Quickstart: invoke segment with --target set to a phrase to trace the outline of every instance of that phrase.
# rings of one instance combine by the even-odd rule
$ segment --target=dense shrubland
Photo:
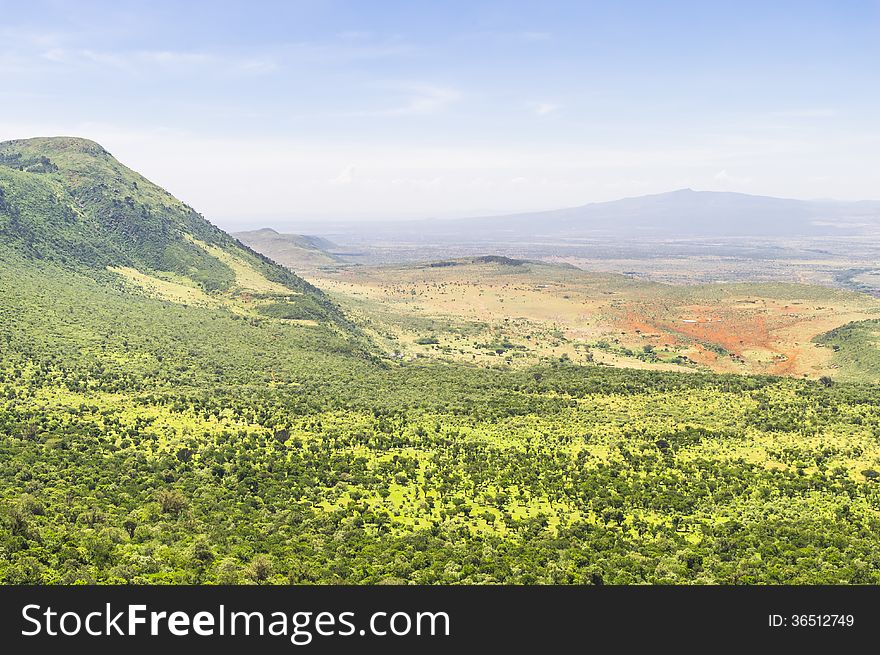
[[[515,370],[432,363],[391,364],[370,357],[337,330],[167,303],[97,282],[90,277],[6,253],[0,262],[0,578],[5,583],[137,582],[373,583],[395,581],[427,583],[879,582],[880,391],[877,387],[752,377],[660,373],[565,365]]]

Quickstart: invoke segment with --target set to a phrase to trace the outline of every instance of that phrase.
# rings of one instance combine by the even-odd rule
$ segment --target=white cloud
[[[230,67],[231,72],[246,74],[256,74],[254,75],[266,74],[274,72],[280,68],[279,62],[275,59],[271,57],[255,57],[240,60]]]
[[[413,94],[406,104],[398,108],[389,110],[386,114],[393,115],[420,114],[432,113],[444,109],[461,98],[460,92],[453,88],[421,85],[410,88]]]
[[[716,173],[713,177],[715,181],[728,188],[739,188],[749,186],[752,182],[752,178],[745,176],[742,177],[729,174],[725,168]]]
[[[0,41],[8,45],[12,45],[18,50],[27,47],[40,49],[50,47],[56,47],[66,39],[67,37],[58,33],[50,32],[41,32],[24,30],[18,27],[12,28],[7,27],[5,28],[0,28]]]
[[[416,115],[425,115],[440,112],[456,102],[461,98],[461,94],[457,89],[427,84],[406,84],[402,89],[408,96],[398,105],[381,109],[346,112],[340,115],[351,117],[385,117]]]
[[[770,116],[778,118],[829,118],[834,117],[838,114],[834,109],[824,108],[804,108],[800,109],[796,109],[770,112]]]
[[[355,167],[350,165],[349,165],[340,172],[338,176],[329,181],[331,185],[340,186],[346,186],[351,185],[355,178]]]
[[[35,73],[53,68],[101,66],[134,72],[151,68],[188,72],[203,71],[249,75],[260,75],[270,73],[285,67],[297,67],[321,65],[343,65],[355,61],[387,58],[411,54],[415,47],[396,35],[380,39],[367,32],[344,32],[326,41],[309,41],[274,44],[233,53],[218,49],[202,50],[140,50],[123,47],[98,49],[82,34],[35,33],[0,27],[0,72],[12,73],[22,72]]]
[[[12,58],[0,52],[0,71],[11,70],[14,62],[16,71],[36,71],[39,65],[59,68],[63,67],[81,69],[91,67],[116,69],[130,73],[154,71],[182,73],[206,73],[239,76],[263,75],[272,73],[280,68],[280,63],[275,57],[267,55],[222,56],[208,52],[162,50],[114,51],[53,47],[27,58],[21,57]]]
[[[105,51],[89,49],[76,49],[52,48],[42,52],[41,58],[51,64],[63,66],[97,66],[108,67],[130,71],[152,69],[172,70],[179,72],[206,71],[244,73],[264,73],[275,69],[276,63],[269,58],[221,56],[205,52],[191,51],[153,50],[129,51]]]
[[[216,56],[200,52],[174,51],[144,51],[133,53],[130,58],[136,61],[158,64],[171,67],[200,65],[215,62],[221,59]],[[232,59],[233,62],[237,60]]]
[[[540,116],[544,116],[555,113],[560,109],[560,105],[554,103],[548,102],[542,102],[540,103],[536,103],[533,107],[536,114]]]

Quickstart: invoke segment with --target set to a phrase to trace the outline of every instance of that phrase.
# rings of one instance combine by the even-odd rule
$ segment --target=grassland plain
[[[0,146],[9,170],[0,165],[0,496],[0,579],[4,583],[550,583],[880,583],[880,388],[872,384],[754,375],[642,370],[578,364],[571,357],[535,358],[518,366],[473,359],[389,356],[371,341],[372,324],[359,329],[318,289],[202,225],[184,208],[194,227],[172,228],[176,211],[169,197],[133,198],[133,212],[151,215],[166,235],[147,256],[131,251],[108,221],[119,193],[101,171],[71,172],[66,156],[92,167],[81,151],[93,143],[42,140],[37,160],[23,158],[35,144]],[[59,218],[88,176],[88,188],[109,185],[63,222]],[[418,331],[438,319],[413,316]],[[116,176],[129,175],[96,153]]]
[[[777,283],[674,285],[649,282],[621,275],[589,273],[573,267],[496,257],[479,257],[408,265],[320,267],[303,274],[329,293],[392,355],[405,358],[426,357],[515,366],[565,360],[583,364],[673,371],[705,371],[786,375],[817,379],[826,376],[877,382],[880,369],[874,361],[860,367],[825,342],[821,335],[852,322],[870,320],[880,315],[880,300],[863,294],[810,285]],[[873,345],[866,352],[879,352]]]

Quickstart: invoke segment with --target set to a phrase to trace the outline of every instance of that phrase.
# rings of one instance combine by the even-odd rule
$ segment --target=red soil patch
[[[644,336],[657,335],[653,340],[672,346],[679,345],[679,341],[674,333],[671,333],[668,328],[658,323],[653,323],[644,315],[632,310],[626,312],[621,326],[624,331],[634,333],[639,333]]]
[[[701,365],[707,366],[714,370],[718,368],[719,357],[716,353],[706,350],[702,345],[696,344],[692,352],[688,355],[691,360]]]
[[[676,323],[667,323],[663,326],[665,330],[683,334],[695,339],[717,345],[732,353],[740,354],[742,350],[752,347],[771,348],[771,337],[764,317],[759,315],[718,313],[718,308],[692,308],[682,308],[683,313]]]

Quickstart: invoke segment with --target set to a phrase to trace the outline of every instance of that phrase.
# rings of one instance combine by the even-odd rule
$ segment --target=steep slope
[[[330,252],[336,246],[331,242],[315,236],[292,234],[282,234],[270,228],[266,228],[257,230],[232,233],[239,241],[255,251],[263,254],[275,261],[292,270],[299,270],[337,264],[342,260]]]
[[[0,144],[0,247],[27,258],[51,262],[110,281],[121,276],[150,295],[157,295],[171,301],[216,304],[230,303],[242,311],[280,313],[288,319],[302,319],[344,325],[345,319],[320,291],[291,272],[246,247],[209,222],[196,211],[119,162],[97,143],[80,138],[58,137],[10,141]]]

